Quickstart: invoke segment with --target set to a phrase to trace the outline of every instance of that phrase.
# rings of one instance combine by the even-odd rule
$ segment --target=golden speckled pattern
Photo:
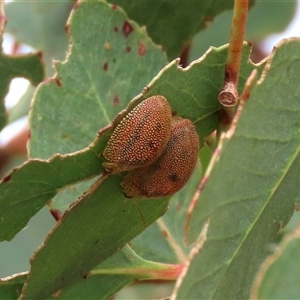
[[[130,171],[125,177],[121,185],[123,187],[125,195],[129,197],[135,197],[139,198],[146,197],[150,198],[155,197],[162,197],[172,195],[183,187],[190,177],[195,168],[198,159],[199,145],[199,139],[195,127],[191,121],[187,119],[176,118],[172,123],[171,136],[164,151],[158,160],[149,166]]]
[[[103,164],[108,172],[116,173],[148,165],[154,162],[162,153],[166,146],[170,136],[171,128],[172,112],[167,100],[165,97],[158,95],[147,98],[126,115],[124,119],[120,122],[113,132],[102,155],[109,161]]]

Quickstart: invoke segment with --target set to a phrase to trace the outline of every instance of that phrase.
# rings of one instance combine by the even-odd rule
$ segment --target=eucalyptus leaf
[[[24,228],[32,216],[36,213],[64,187],[100,174],[103,170],[102,161],[99,157],[99,154],[106,144],[105,140],[101,140],[97,139],[90,147],[80,152],[65,156],[57,155],[53,156],[51,160],[43,160],[35,159],[27,161],[21,166],[15,169],[3,179],[0,185],[0,241],[7,240],[11,240],[18,232]]]
[[[105,126],[118,110],[128,103],[124,100],[117,108],[111,103],[98,101],[97,96],[93,98],[88,96],[73,79],[79,80],[80,76],[84,76],[80,83],[86,85],[87,72],[81,72],[79,77],[72,76],[82,66],[81,55],[76,47],[81,47],[87,37],[84,26],[93,26],[83,21],[88,13],[88,22],[93,22],[90,14],[91,4],[95,13],[95,20],[99,20],[99,14],[108,19],[106,23],[124,24],[127,20],[122,11],[102,2],[92,3],[80,3],[70,21],[70,33],[75,25],[76,40],[72,38],[72,50],[68,62],[59,64],[57,79],[48,81],[40,85],[35,95],[30,123],[31,131],[30,147],[32,156],[38,156],[47,157],[53,153],[74,152],[77,148],[82,149],[92,141],[96,135],[100,125]],[[10,239],[27,224],[28,220],[64,187],[100,174],[103,169],[102,164],[102,159],[98,157],[104,149],[107,139],[107,134],[104,139],[79,152],[64,156],[55,156],[48,161],[32,160],[13,172],[11,176],[6,177],[0,188],[0,201],[3,205],[4,209],[0,211],[2,218],[0,224],[3,229],[0,233],[0,240]],[[218,122],[218,109],[217,94],[222,85],[227,53],[227,47],[223,46],[218,49],[212,49],[203,57],[193,63],[190,67],[183,69],[177,66],[177,60],[171,63],[163,69],[159,75],[148,85],[148,89],[144,94],[144,98],[156,94],[161,94],[167,97],[173,110],[183,117],[191,119],[195,124],[202,143],[207,135],[216,129]],[[101,40],[102,31],[90,31],[94,34],[85,42],[89,44],[93,41],[101,42],[104,57],[99,58],[97,48],[89,48],[95,55],[95,60],[87,60],[88,66],[86,70],[93,72],[100,72],[105,78],[115,82],[126,82],[122,72],[123,64],[117,64],[115,71],[121,78],[108,76],[102,68],[100,70],[95,67],[99,61],[105,61],[106,51],[111,52],[110,58],[129,55],[113,47],[105,51],[105,43],[113,44],[118,41],[125,47],[127,39],[123,33],[115,32],[112,26],[110,32],[114,42],[108,40],[108,35]],[[134,53],[130,59],[138,59],[146,69],[147,59],[151,60],[152,55],[161,62],[165,59],[163,55],[144,35],[143,41],[150,50],[142,57]],[[255,66],[248,61],[250,48],[246,43],[243,52],[239,90],[241,89],[247,77]],[[108,94],[111,90],[104,80],[99,80],[95,77],[91,78],[92,85],[101,93]],[[136,25],[132,24],[135,29],[128,37],[132,36],[133,42],[142,41],[143,32]],[[136,77],[142,78],[139,67],[133,71]],[[20,204],[31,199],[31,205],[24,207]],[[153,71],[144,73],[144,80],[146,85],[146,77],[150,77]],[[65,208],[76,199],[70,196],[70,202],[65,203]],[[59,209],[53,202],[52,209]],[[121,88],[125,91],[128,83]],[[38,174],[34,168],[40,168]],[[38,178],[33,184],[32,178]],[[30,190],[26,185],[30,181]],[[80,115],[80,120],[74,122]],[[84,54],[89,53],[81,49]],[[7,197],[13,200],[7,201]]]
[[[48,158],[57,153],[65,154],[84,148],[93,141],[98,131],[110,123],[118,112],[125,108],[129,101],[140,92],[143,88],[167,62],[165,55],[146,35],[144,31],[135,24],[131,22],[123,11],[101,1],[80,2],[77,8],[72,13],[66,27],[70,38],[69,54],[66,62],[56,62],[55,67],[57,72],[56,77],[40,88],[33,101],[30,117],[31,138],[29,147],[30,157]]]
[[[58,296],[62,299],[108,299],[125,286],[133,282],[152,279],[170,280],[173,272],[173,280],[182,268],[180,265],[170,265],[162,263],[158,263],[146,260],[138,256],[129,246],[125,246],[124,248],[99,265],[97,266],[75,284],[61,290],[49,297],[44,298],[47,299],[53,299],[54,295]],[[0,298],[7,300],[18,299],[21,294],[22,287],[28,276],[28,272],[0,279]]]
[[[130,245],[137,254],[146,259],[159,262],[170,263],[185,263],[190,249],[184,243],[184,224],[188,207],[191,200],[199,184],[201,175],[201,166],[198,164],[193,174],[186,185],[177,193],[172,196],[168,210],[165,215],[147,229],[141,234],[130,242]]]
[[[300,263],[300,254],[299,250],[300,244],[300,234],[298,229],[296,231],[286,236],[280,244],[279,246],[274,249],[274,253],[265,260],[256,276],[254,284],[252,288],[251,298],[264,299],[298,299],[300,294],[299,277],[300,279],[300,271],[299,267]]]
[[[27,272],[22,272],[24,273],[15,274],[11,276],[4,278],[0,278],[0,299],[11,300],[17,300],[19,297],[21,293],[22,288],[27,277]]]
[[[207,239],[200,251],[192,260],[188,272],[184,278],[177,295],[179,299],[195,298],[216,299],[248,298],[254,277],[261,263],[269,253],[268,245],[275,241],[279,229],[285,226],[293,214],[295,208],[299,208],[300,196],[299,186],[300,176],[300,137],[299,133],[300,123],[299,115],[300,109],[299,95],[300,89],[298,82],[300,66],[300,39],[295,38],[286,40],[276,47],[266,66],[262,76],[254,88],[238,123],[235,133],[231,139],[224,144],[221,156],[215,165],[192,216],[190,231],[190,240],[196,240],[205,222],[209,220]]]
[[[119,5],[126,11],[130,18],[136,21],[141,26],[145,26],[149,35],[153,40],[156,43],[163,46],[166,50],[168,57],[171,59],[178,57],[183,49],[197,33],[199,31],[207,29],[209,23],[213,21],[215,17],[225,11],[233,8],[234,1],[217,1],[213,0],[205,1],[186,1],[182,0],[168,1],[164,0],[148,1],[113,0],[109,2]],[[251,0],[249,6],[252,7],[255,1]]]
[[[22,292],[21,299],[37,299],[46,297],[79,280],[95,266],[114,254],[157,219],[164,214],[168,206],[168,199],[157,199],[153,201],[126,198],[120,189],[120,182],[123,177],[114,175],[105,180],[101,178],[66,212],[48,236],[43,244],[36,252],[31,259],[31,269]]]

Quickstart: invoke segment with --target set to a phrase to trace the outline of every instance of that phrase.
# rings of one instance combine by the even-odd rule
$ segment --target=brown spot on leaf
[[[107,42],[104,44],[104,49],[106,50],[110,50],[111,48],[111,43]]]
[[[62,139],[69,139],[70,137],[70,136],[66,134],[62,134],[64,135],[61,135]],[[57,130],[59,129],[57,128],[56,128]]]
[[[126,46],[125,50],[126,48],[126,52],[130,52],[132,48],[130,46]]]
[[[37,54],[37,55],[42,61],[43,55],[42,51],[38,51]]]
[[[122,27],[123,34],[125,35],[126,39],[133,31],[134,30],[131,24],[127,21],[126,20],[123,24],[123,29]]]
[[[56,221],[59,221],[61,218],[63,214],[61,211],[55,209],[51,209],[50,212]]]
[[[57,86],[60,87],[62,86],[62,83],[59,78],[55,77],[57,78],[54,79]]]
[[[11,175],[7,175],[9,176],[5,176],[2,180],[3,183],[6,182],[10,181],[11,177]]]
[[[117,106],[119,104],[120,100],[120,99],[118,95],[115,95],[113,99],[113,103],[112,101],[113,105],[113,106]]]
[[[210,26],[214,20],[215,19],[210,16],[206,16],[204,19],[204,23],[206,28],[210,27]]]
[[[162,230],[162,233],[165,238],[169,237],[168,236],[168,234],[166,230]]]
[[[144,56],[146,52],[146,48],[147,49],[145,45],[145,44],[142,43],[138,41],[138,53],[140,56]]]
[[[61,294],[62,290],[60,290],[56,291],[53,295],[52,293],[52,297],[57,298],[59,298],[60,294]]]
[[[68,35],[69,33],[69,26],[70,28],[69,24],[66,24],[64,30],[65,28],[65,31]]]
[[[28,140],[31,138],[31,130],[28,130],[27,136]]]
[[[119,9],[118,8],[118,6],[116,5],[112,5],[112,9],[115,10]]]
[[[108,64],[106,61],[103,65],[103,70],[106,71],[108,70]]]
[[[90,273],[89,271],[88,273],[86,273],[83,277],[83,279],[87,279],[89,277]]]
[[[118,32],[119,30],[117,26],[115,26],[114,29],[115,32]]]

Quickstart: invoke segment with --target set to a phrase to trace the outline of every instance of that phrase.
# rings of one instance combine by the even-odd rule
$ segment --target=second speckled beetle
[[[194,171],[198,159],[199,145],[199,139],[195,127],[191,121],[187,119],[176,118],[172,123],[171,135],[167,145],[161,156],[151,165],[128,172],[121,185],[124,189],[124,193],[128,197],[148,198],[163,197],[171,195],[180,190],[186,183]]]

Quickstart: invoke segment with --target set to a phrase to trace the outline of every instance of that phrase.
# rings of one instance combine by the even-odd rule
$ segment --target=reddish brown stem
[[[238,84],[239,72],[241,59],[243,46],[243,42],[246,25],[248,9],[248,0],[235,0],[232,23],[228,53],[227,64],[225,70],[225,74],[224,85],[218,96],[218,99],[221,105],[220,118],[220,122],[222,131],[227,131],[229,128],[235,113],[235,108],[238,103],[238,93],[237,88]]]
[[[173,281],[177,280],[182,271],[184,267],[184,264],[165,264],[161,263],[159,268],[148,267],[139,267],[131,269],[123,268],[125,269],[119,268],[121,269],[97,269],[93,270],[88,274],[91,275],[95,275],[110,274],[119,275],[123,274],[130,275],[128,274],[134,275],[138,275],[143,276],[147,278],[147,280],[168,280]]]
[[[234,84],[235,88],[237,88],[239,73],[241,59],[242,53],[242,49],[247,18],[248,6],[248,0],[235,0],[234,11],[230,39],[229,47],[228,52],[228,60],[226,68],[225,75],[226,76],[225,80]]]

